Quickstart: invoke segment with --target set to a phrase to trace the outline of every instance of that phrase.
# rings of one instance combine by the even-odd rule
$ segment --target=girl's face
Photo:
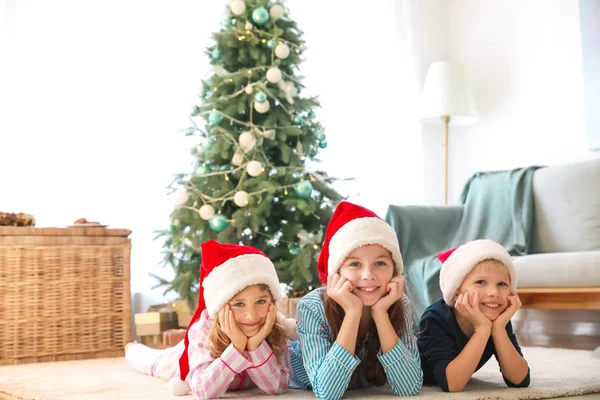
[[[510,277],[507,268],[496,260],[485,260],[477,265],[465,278],[458,290],[458,295],[468,291],[471,302],[476,291],[479,292],[479,308],[487,318],[493,321],[509,306],[507,298],[510,294]],[[454,300],[459,296],[457,295]]]
[[[228,303],[233,311],[234,319],[241,330],[246,336],[250,337],[256,334],[265,322],[269,307],[273,300],[269,290],[261,288],[259,285],[253,285],[246,288],[234,296]]]
[[[339,272],[340,276],[346,278],[352,285],[354,289],[351,292],[361,299],[364,306],[373,306],[379,299],[387,294],[387,286],[394,274],[394,265],[391,254],[388,250],[379,245],[374,244],[360,247],[353,250],[344,261],[340,267]]]

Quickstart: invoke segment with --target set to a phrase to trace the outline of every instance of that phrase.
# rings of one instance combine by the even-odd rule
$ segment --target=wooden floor
[[[568,310],[546,309],[535,309],[523,308],[516,313],[512,320],[513,326],[520,346],[533,346],[574,349],[593,350],[600,346],[600,310]]]

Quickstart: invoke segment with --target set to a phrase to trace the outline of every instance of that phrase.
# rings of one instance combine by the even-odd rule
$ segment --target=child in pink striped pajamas
[[[202,260],[198,307],[190,323],[184,340],[174,347],[162,350],[152,349],[139,343],[129,343],[125,349],[127,363],[137,371],[169,381],[169,388],[174,395],[186,395],[191,391],[195,399],[211,399],[220,397],[227,391],[258,387],[264,394],[275,395],[287,391],[290,378],[290,361],[286,337],[295,338],[295,321],[283,317],[276,309],[275,303],[281,296],[279,282],[272,262],[261,252],[250,246],[220,244],[212,240],[202,244]]]

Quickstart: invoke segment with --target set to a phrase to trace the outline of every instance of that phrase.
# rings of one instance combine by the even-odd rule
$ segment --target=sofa
[[[396,230],[405,262],[407,290],[417,314],[440,296],[438,279],[441,266],[435,257],[438,252],[464,242],[459,240],[488,238],[503,243],[513,257],[518,279],[518,291],[524,307],[582,309],[600,309],[600,157],[580,162],[547,167],[530,167],[508,171],[479,172],[466,184],[458,204],[446,206],[389,206],[386,219]],[[510,190],[500,191],[497,183],[507,184]],[[511,193],[499,200],[507,192]]]
[[[586,161],[543,168],[536,171],[533,178],[534,219],[531,241],[530,254],[513,258],[518,278],[518,292],[524,307],[576,309],[600,309],[600,157]]]

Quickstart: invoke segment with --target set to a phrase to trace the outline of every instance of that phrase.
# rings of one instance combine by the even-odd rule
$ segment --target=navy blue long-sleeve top
[[[445,392],[449,391],[446,373],[446,369],[449,363],[455,359],[465,347],[470,339],[462,331],[451,307],[446,304],[444,300],[440,298],[425,310],[420,320],[417,332],[417,343],[420,355],[423,372],[423,384],[436,384]],[[491,335],[476,369],[480,369],[493,355],[498,360],[496,349]],[[508,336],[518,353],[523,356],[519,346],[510,321],[506,326]],[[530,370],[522,382],[516,383],[511,382],[503,375],[504,382],[510,387],[528,387],[530,382]]]

